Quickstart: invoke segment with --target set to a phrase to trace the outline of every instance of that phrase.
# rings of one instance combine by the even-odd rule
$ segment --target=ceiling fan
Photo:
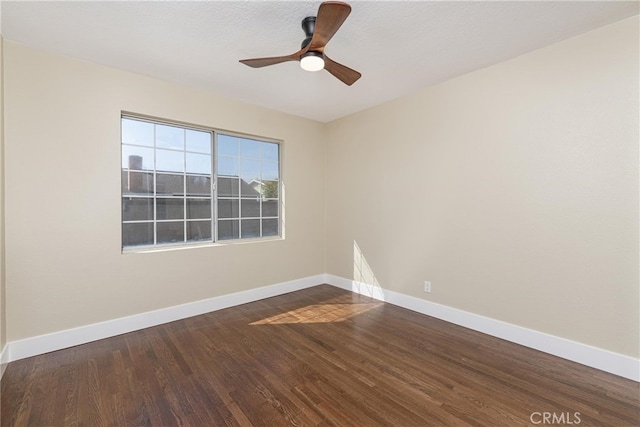
[[[323,68],[347,85],[351,85],[361,77],[360,73],[350,68],[331,60],[324,52],[325,46],[341,26],[351,12],[351,7],[346,3],[335,1],[326,1],[321,4],[318,10],[317,17],[305,17],[302,22],[302,28],[306,35],[300,50],[290,55],[284,56],[248,59],[239,60],[244,64],[254,68],[258,68],[290,61],[299,61],[302,68],[308,71],[319,71]]]

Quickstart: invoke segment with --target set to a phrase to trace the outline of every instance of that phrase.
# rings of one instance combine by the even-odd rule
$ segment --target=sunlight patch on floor
[[[283,313],[251,323],[250,325],[281,324],[308,323],[327,323],[340,322],[380,306],[383,303],[351,303],[347,304],[329,304],[311,305]]]

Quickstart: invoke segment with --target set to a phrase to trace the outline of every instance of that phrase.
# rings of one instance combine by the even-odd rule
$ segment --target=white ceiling
[[[587,1],[492,2],[486,1],[350,1],[352,13],[324,51],[334,60],[362,72],[363,77],[349,88],[325,71],[313,73],[302,71],[296,61],[253,70],[237,60],[254,57],[288,55],[298,50],[304,37],[300,24],[304,16],[315,16],[320,2],[264,1],[5,1],[0,2],[3,38],[27,45],[202,89],[235,99],[323,122],[327,122],[382,103],[419,89],[510,58],[639,13],[639,2]]]

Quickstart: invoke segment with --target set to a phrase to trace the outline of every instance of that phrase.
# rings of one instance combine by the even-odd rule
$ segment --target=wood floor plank
[[[277,426],[533,426],[532,413],[545,412],[561,416],[565,424],[578,424],[574,414],[578,413],[580,426],[615,427],[640,426],[640,387],[638,383],[340,289],[323,285],[118,336],[10,363],[2,379],[0,426]]]

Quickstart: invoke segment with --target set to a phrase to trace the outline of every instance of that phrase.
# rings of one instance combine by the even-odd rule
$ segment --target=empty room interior
[[[640,426],[640,66],[640,3],[633,1],[498,2],[482,1],[241,1],[28,1],[0,1],[0,296],[1,426],[111,425],[262,426],[533,426],[537,425]]]

